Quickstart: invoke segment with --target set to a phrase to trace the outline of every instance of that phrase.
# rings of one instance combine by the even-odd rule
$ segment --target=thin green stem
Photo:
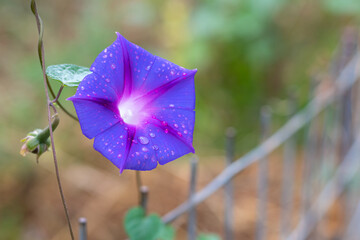
[[[58,92],[56,97],[51,101],[52,104],[56,102],[58,102],[58,100],[64,87],[64,85],[61,85],[61,86]]]
[[[43,33],[44,29],[43,28],[43,24],[42,20],[39,15],[36,18],[37,25],[38,29],[39,38],[38,45],[38,53],[41,66],[42,69],[45,73],[45,64],[43,64],[43,58],[44,52],[42,51],[43,45]],[[70,117],[77,121],[78,121],[78,118],[69,112],[57,99],[56,102],[59,107]],[[49,80],[46,74],[45,75],[46,85],[52,96],[55,100],[56,97]],[[36,4],[33,4],[33,0],[32,2],[31,0],[31,9],[34,15],[35,15],[35,11],[33,11],[37,9],[33,9],[33,5],[36,7]]]
[[[48,82],[45,71],[44,49],[42,40],[43,34],[43,26],[42,21],[38,13],[36,4],[35,0],[31,0],[31,9],[36,19],[37,26],[39,34],[38,52],[43,74],[44,84],[47,101],[48,123],[49,128],[50,132],[50,137],[52,150],[55,169],[58,185],[59,191],[62,201],[70,233],[71,239],[74,240],[74,236],[70,220],[67,206],[62,188],[56,154],[53,134],[53,130],[51,122],[51,111],[50,107],[52,104],[49,97],[49,92],[48,88],[49,88]],[[52,93],[54,97],[56,96]]]

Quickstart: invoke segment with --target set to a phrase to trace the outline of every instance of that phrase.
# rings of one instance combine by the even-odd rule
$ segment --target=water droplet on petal
[[[145,145],[149,143],[149,139],[147,137],[141,136],[139,138],[138,136],[138,141],[139,139],[140,143]]]
[[[184,134],[187,134],[189,132],[186,130],[184,130]]]
[[[138,157],[140,154],[139,152],[135,152],[135,153]]]
[[[169,108],[170,107],[172,108],[176,106],[173,104],[169,104]]]
[[[156,136],[155,133],[151,133],[153,132],[149,133],[149,136],[153,138]]]
[[[164,130],[166,134],[170,131],[167,129]]]
[[[111,64],[111,69],[115,69],[116,67],[116,65],[115,64]]]
[[[85,89],[84,86],[81,86],[81,90],[84,90]]]
[[[154,145],[151,147],[155,150],[158,150],[160,148],[156,145]]]
[[[110,79],[106,78],[105,81],[109,83],[110,83]]]
[[[143,152],[147,152],[149,149],[145,147],[143,147],[142,150]]]
[[[171,155],[174,156],[175,154],[175,152],[173,151],[171,151]]]
[[[176,128],[180,127],[178,125],[178,124],[175,123],[174,126]]]
[[[120,154],[118,154],[118,158],[121,158],[123,156]]]
[[[151,66],[149,65],[144,69],[149,70],[150,70]]]

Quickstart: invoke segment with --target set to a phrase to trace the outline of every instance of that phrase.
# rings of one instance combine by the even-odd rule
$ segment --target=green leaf
[[[220,237],[218,235],[212,234],[200,234],[197,238],[196,240],[220,240]]]
[[[163,225],[159,233],[156,237],[156,240],[173,240],[175,237],[175,231],[173,227],[172,226],[163,224]]]
[[[155,240],[162,230],[163,224],[159,216],[153,214],[146,216],[144,211],[141,207],[137,207],[129,210],[125,217],[125,230],[131,240]]]
[[[86,76],[91,73],[92,73],[88,68],[71,64],[60,64],[58,65],[52,65],[48,67],[47,66],[46,72],[47,76],[62,83],[63,85],[71,87],[77,87],[79,84],[84,78]]]

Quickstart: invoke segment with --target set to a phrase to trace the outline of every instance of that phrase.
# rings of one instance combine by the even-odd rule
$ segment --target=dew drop
[[[169,108],[170,107],[172,108],[176,106],[173,104],[169,104]]]
[[[156,136],[155,133],[151,133],[153,132],[149,133],[149,136],[153,138]]]
[[[158,150],[160,148],[156,145],[154,145],[151,147],[155,150]]]
[[[174,156],[175,154],[175,152],[173,151],[171,151],[171,155]]]
[[[111,64],[111,69],[115,69],[116,67],[116,65],[115,64]]]
[[[81,86],[81,90],[84,90],[85,89],[84,86]]]
[[[138,140],[133,139],[132,142],[135,144],[139,143],[136,141]]]
[[[107,58],[107,57],[106,53],[104,56],[103,54],[103,58]]]
[[[139,139],[140,143],[145,145],[149,143],[149,139],[147,137],[141,136],[139,138],[138,136],[138,141]]]
[[[170,131],[167,129],[164,130],[166,134]]]
[[[108,83],[110,83],[110,79],[106,78],[105,81]]]
[[[186,134],[189,132],[186,130],[183,131],[185,135]]]
[[[182,134],[181,132],[177,132],[178,136],[180,136],[181,138]]]
[[[167,123],[164,121],[162,121],[162,125],[165,126],[167,126]]]
[[[178,125],[178,124],[175,123],[174,126],[176,128],[180,127]]]
[[[148,152],[149,149],[145,147],[143,147],[142,150],[144,152]]]
[[[141,154],[139,152],[135,152],[136,156],[139,156]]]
[[[150,70],[151,66],[149,65],[144,69],[149,70]]]
[[[120,154],[118,154],[118,158],[121,158],[123,156]]]
[[[148,159],[148,155],[146,153],[144,156],[144,159]]]

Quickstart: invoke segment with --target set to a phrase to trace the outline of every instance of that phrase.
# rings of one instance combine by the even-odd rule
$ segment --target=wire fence
[[[184,214],[188,214],[188,239],[192,240],[196,238],[196,206],[208,198],[218,190],[224,189],[224,236],[226,240],[235,239],[234,212],[234,191],[233,178],[253,164],[258,163],[257,208],[257,218],[254,235],[257,240],[268,239],[268,222],[267,205],[268,201],[270,155],[280,148],[283,152],[280,193],[280,219],[278,235],[277,239],[295,240],[308,239],[326,239],[323,233],[328,227],[323,219],[337,201],[344,213],[341,222],[342,227],[332,239],[360,240],[360,187],[360,137],[359,133],[360,119],[360,86],[357,82],[359,75],[359,62],[360,54],[357,48],[358,37],[356,32],[347,30],[343,37],[338,53],[334,58],[327,76],[317,81],[317,86],[311,94],[312,98],[305,107],[297,112],[295,101],[290,101],[288,108],[289,120],[279,129],[271,135],[271,109],[265,106],[261,109],[260,118],[262,135],[260,144],[241,158],[234,160],[235,150],[236,130],[230,127],[226,132],[226,168],[206,186],[199,191],[195,193],[196,185],[198,160],[196,156],[191,160],[191,179],[189,189],[189,197],[185,202],[166,214],[162,218],[165,223],[170,223]],[[301,189],[299,199],[300,204],[297,219],[297,224],[292,224],[295,212],[295,175],[299,167],[302,173]],[[86,220],[82,218],[80,222],[80,240],[86,240]],[[298,135],[303,132],[307,133],[303,143],[297,144]],[[297,154],[300,149],[304,151],[304,157],[299,161]]]
[[[297,112],[277,131],[269,137],[271,125],[271,110],[265,106],[261,111],[262,143],[253,150],[233,162],[234,150],[234,138],[233,133],[227,133],[227,167],[205,187],[194,195],[187,201],[163,216],[163,220],[167,223],[172,222],[184,213],[194,215],[194,206],[202,202],[222,187],[225,187],[225,209],[224,218],[225,240],[234,239],[234,229],[232,207],[233,197],[232,178],[253,164],[258,163],[258,196],[257,217],[255,238],[260,240],[267,239],[267,217],[269,156],[281,146],[283,150],[280,226],[278,239],[298,240],[303,239],[325,239],[318,235],[317,228],[326,213],[336,201],[340,199],[347,215],[343,221],[343,231],[339,233],[339,239],[359,239],[360,231],[357,225],[360,218],[360,198],[355,185],[356,177],[359,173],[360,148],[359,141],[355,136],[358,131],[360,111],[359,96],[360,89],[357,83],[359,76],[359,53],[357,49],[357,35],[346,33],[343,38],[339,53],[332,64],[328,79],[321,79],[313,94],[313,98],[304,109]],[[292,228],[291,223],[294,207],[294,181],[296,162],[296,154],[297,148],[295,140],[297,134],[303,130],[307,132],[304,144],[305,156],[303,160],[303,178],[301,196],[301,208],[298,225]],[[294,101],[290,101],[289,112],[294,114],[295,108]],[[232,128],[229,132],[236,132]]]

